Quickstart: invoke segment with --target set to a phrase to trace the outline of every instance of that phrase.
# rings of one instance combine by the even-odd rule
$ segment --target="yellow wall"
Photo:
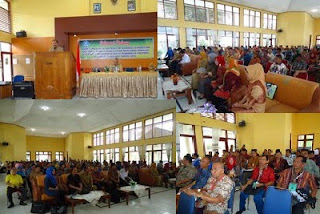
[[[239,122],[243,120],[247,123],[245,127],[237,127],[238,132],[237,143],[237,148],[241,148],[245,144],[248,150],[254,149],[258,149],[259,154],[265,149],[270,149],[274,150],[279,149],[282,151],[290,147],[290,136],[292,123],[291,114],[288,113],[282,114],[263,113],[265,114],[237,114],[237,121]]]
[[[177,113],[176,120],[178,123],[183,124],[187,124],[194,125],[195,127],[196,145],[198,154],[203,157],[205,155],[204,152],[203,142],[202,127],[211,127],[220,128],[225,130],[236,131],[236,124],[229,123],[205,117],[200,116],[200,114],[193,114]]]
[[[293,45],[297,46],[300,45],[309,46],[309,42],[310,34],[312,37],[312,41],[311,46],[314,44],[315,40],[314,33],[315,19],[309,14],[305,12],[287,12],[278,15],[278,29],[282,29],[284,31],[280,33],[278,33],[278,45],[285,45],[283,46],[289,45],[289,46]]]
[[[314,134],[314,138],[313,149],[318,148],[320,148],[320,128],[319,124],[320,118],[320,114],[308,114],[304,113],[302,114],[293,114],[292,121],[293,119],[292,134],[292,149],[295,150],[297,149],[297,141],[298,135],[309,134]]]
[[[31,160],[33,161],[37,160],[36,159],[35,155],[36,151],[48,151],[52,153],[51,161],[55,160],[56,151],[57,152],[64,152],[64,156],[66,156],[65,149],[65,138],[56,138],[46,137],[30,136],[26,136],[26,151],[30,151],[31,153]]]
[[[92,154],[91,149],[88,148],[87,149],[88,145],[92,145],[92,134],[90,133],[72,133],[67,136],[65,146],[65,150],[68,154],[68,158],[74,159],[78,159],[82,160],[88,158],[86,159],[92,160]]]
[[[172,143],[172,161],[175,162],[176,158],[176,144],[175,137],[176,139],[175,129],[175,125],[174,128],[173,134],[172,136],[168,136],[156,138],[148,139],[144,139],[144,129],[143,129],[142,136],[142,140],[133,141],[129,142],[123,142],[122,136],[123,130],[123,126],[131,124],[137,122],[143,122],[143,126],[144,128],[144,121],[148,119],[156,117],[167,114],[172,113],[174,114],[174,121],[175,119],[175,109],[171,109],[173,110],[170,110],[151,115],[132,121],[130,121],[126,123],[120,124],[116,126],[107,128],[108,129],[101,130],[95,133],[98,133],[102,131],[106,132],[105,131],[110,129],[119,128],[120,138],[118,143],[107,145],[98,146],[94,146],[91,153],[95,150],[119,148],[120,156],[120,160],[122,160],[124,156],[122,149],[124,147],[128,147],[145,145],[162,144],[168,143]],[[105,142],[105,138],[104,141],[102,142]]]
[[[243,26],[243,9],[246,8],[252,9],[252,8],[242,6],[242,5],[227,3],[222,1],[214,0],[210,0],[215,3],[215,7],[217,7],[217,3],[225,4],[235,6],[240,8],[240,26],[231,26],[227,25],[213,24],[198,22],[185,21],[184,14],[184,1],[177,1],[177,6],[178,10],[177,12],[178,16],[178,20],[166,19],[158,18],[158,26],[166,26],[177,27],[179,28],[180,46],[182,47],[186,47],[186,28],[210,29],[219,30],[235,31],[240,32],[240,45],[244,45],[243,36],[243,32],[255,32],[261,34],[260,44],[262,45],[262,34],[272,34],[276,35],[276,30],[271,30],[263,29],[263,13],[267,12],[269,14],[276,14],[274,13],[265,11],[257,9],[253,9],[253,10],[261,12],[261,28],[251,28]],[[215,13],[215,23],[217,23],[217,13]]]
[[[0,124],[0,161],[3,162],[11,160],[25,160],[26,158],[26,132],[24,128],[19,126],[9,124],[1,123]],[[5,141],[9,143],[9,145],[7,146],[2,146],[2,142],[4,142]]]
[[[25,30],[29,37],[54,37],[54,17],[63,17],[86,16],[93,15],[93,3],[101,3],[102,9],[102,13],[98,15],[124,14],[131,13],[153,12],[157,11],[157,0],[136,0],[136,12],[127,12],[127,1],[119,0],[117,5],[113,6],[110,0],[45,0],[14,0],[11,5],[12,11],[12,31],[14,35],[16,31]]]

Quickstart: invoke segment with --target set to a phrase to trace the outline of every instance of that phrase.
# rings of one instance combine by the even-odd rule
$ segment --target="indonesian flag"
[[[80,42],[78,42],[77,48],[77,52],[76,65],[77,79],[80,77],[81,61],[80,58]]]

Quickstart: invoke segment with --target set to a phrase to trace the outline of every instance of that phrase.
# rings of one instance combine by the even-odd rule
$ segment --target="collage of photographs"
[[[32,213],[73,214],[244,214],[320,214],[320,0],[81,0],[0,0],[0,214],[28,214]]]

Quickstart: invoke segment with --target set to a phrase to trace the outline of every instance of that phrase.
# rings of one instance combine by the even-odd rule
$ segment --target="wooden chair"
[[[36,185],[37,187],[33,190],[33,194],[38,194],[36,195],[40,196],[40,200],[43,201],[56,204],[56,198],[54,197],[52,197],[44,193],[44,184],[45,176],[47,175],[41,175],[36,177]],[[35,198],[38,199],[39,201],[39,198]]]

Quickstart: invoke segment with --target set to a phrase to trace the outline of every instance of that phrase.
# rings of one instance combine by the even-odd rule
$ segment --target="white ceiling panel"
[[[71,133],[72,132],[91,132],[141,118],[150,115],[171,109],[175,109],[175,102],[171,100],[101,100],[0,100],[0,122],[15,124],[26,128],[28,135],[62,137],[61,132]],[[85,112],[86,116],[81,118],[76,114]],[[43,106],[48,106],[49,110],[45,111],[40,108]],[[32,133],[31,128],[37,129]]]

